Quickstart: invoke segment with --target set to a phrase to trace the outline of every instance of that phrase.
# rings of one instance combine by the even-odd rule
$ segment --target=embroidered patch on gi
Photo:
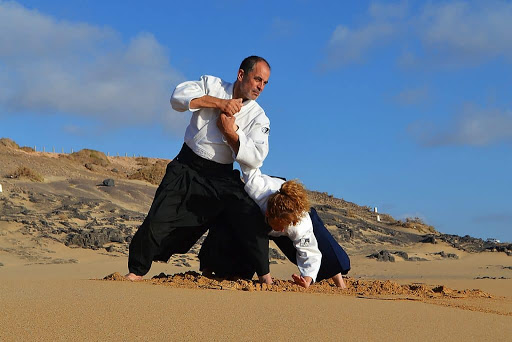
[[[310,239],[308,238],[301,238],[300,243],[300,247],[308,247],[310,243]]]
[[[266,127],[262,127],[262,132],[265,134],[269,134],[270,128]]]

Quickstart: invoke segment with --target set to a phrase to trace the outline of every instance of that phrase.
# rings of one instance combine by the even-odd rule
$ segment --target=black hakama
[[[238,240],[244,251],[243,255],[259,275],[269,274],[268,255],[268,228],[258,206],[246,193],[238,171],[233,169],[233,164],[220,164],[197,156],[185,143],[178,156],[168,164],[166,173],[156,192],[153,202],[147,216],[130,243],[128,267],[130,272],[139,275],[145,275],[149,270],[153,261],[167,261],[174,253],[186,253],[207,230],[220,215],[229,226],[241,228],[231,230],[231,234]]]

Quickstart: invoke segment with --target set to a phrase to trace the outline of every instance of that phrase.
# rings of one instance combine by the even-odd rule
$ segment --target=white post
[[[380,215],[377,215],[377,222],[381,222]]]
[[[0,183],[0,193],[2,193],[2,185]]]
[[[374,207],[374,212],[377,213],[378,211],[377,207]]]

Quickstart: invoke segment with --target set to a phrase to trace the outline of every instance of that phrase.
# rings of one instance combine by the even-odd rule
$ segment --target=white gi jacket
[[[205,75],[198,81],[189,81],[179,84],[175,89],[171,98],[172,109],[182,112],[190,110],[193,114],[185,133],[185,143],[200,157],[223,164],[229,164],[235,161],[253,168],[260,168],[268,152],[268,139],[270,128],[270,122],[262,108],[253,100],[244,101],[241,111],[235,115],[235,122],[239,128],[237,132],[240,144],[238,155],[234,153],[216,124],[220,110],[212,108],[190,109],[190,102],[194,99],[207,95],[223,99],[233,99],[233,84],[224,81],[217,77]]]
[[[271,236],[287,236],[292,240],[297,252],[297,265],[302,276],[309,276],[315,281],[320,268],[322,255],[318,248],[318,244],[313,231],[313,225],[309,214],[305,212],[300,221],[294,226],[289,226],[282,232],[272,230],[269,234]],[[259,169],[249,168],[241,163],[241,168],[245,184],[245,190],[249,195],[259,206],[264,213],[266,212],[269,196],[278,191],[284,182],[282,179],[275,178],[262,174]]]

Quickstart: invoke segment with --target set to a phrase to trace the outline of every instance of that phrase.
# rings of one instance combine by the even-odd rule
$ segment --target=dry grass
[[[357,216],[355,212],[352,209],[348,208],[346,210],[346,217],[351,218],[357,218]]]
[[[166,161],[159,160],[154,164],[146,166],[133,173],[127,176],[130,179],[137,179],[146,181],[152,184],[159,185],[165,173],[167,164]]]
[[[63,157],[79,163],[83,165],[88,164],[98,165],[104,167],[109,166],[110,162],[105,154],[101,152],[95,150],[85,149],[80,150],[80,151],[64,156]]]
[[[149,159],[146,157],[136,157],[135,160],[136,161],[138,165],[145,166],[151,165],[150,164]]]
[[[29,168],[24,166],[20,166],[13,172],[7,175],[7,177],[17,179],[26,178],[36,182],[42,182],[44,181],[44,177],[37,172]]]
[[[387,223],[392,224],[397,224],[397,220],[394,219],[391,215],[382,213],[378,213],[379,217],[380,215],[381,220]]]
[[[434,227],[424,223],[422,219],[417,217],[413,217],[415,218],[407,218],[406,217],[405,222],[400,221],[400,220],[396,222],[396,224],[403,227],[417,230],[422,232],[433,233],[437,233],[437,232]]]
[[[22,146],[24,147],[20,147],[19,149],[24,151],[27,152],[35,152],[34,148],[26,146]]]
[[[1,138],[0,141],[0,146],[5,146],[7,147],[19,149],[19,145],[12,140],[13,139],[5,138]]]

